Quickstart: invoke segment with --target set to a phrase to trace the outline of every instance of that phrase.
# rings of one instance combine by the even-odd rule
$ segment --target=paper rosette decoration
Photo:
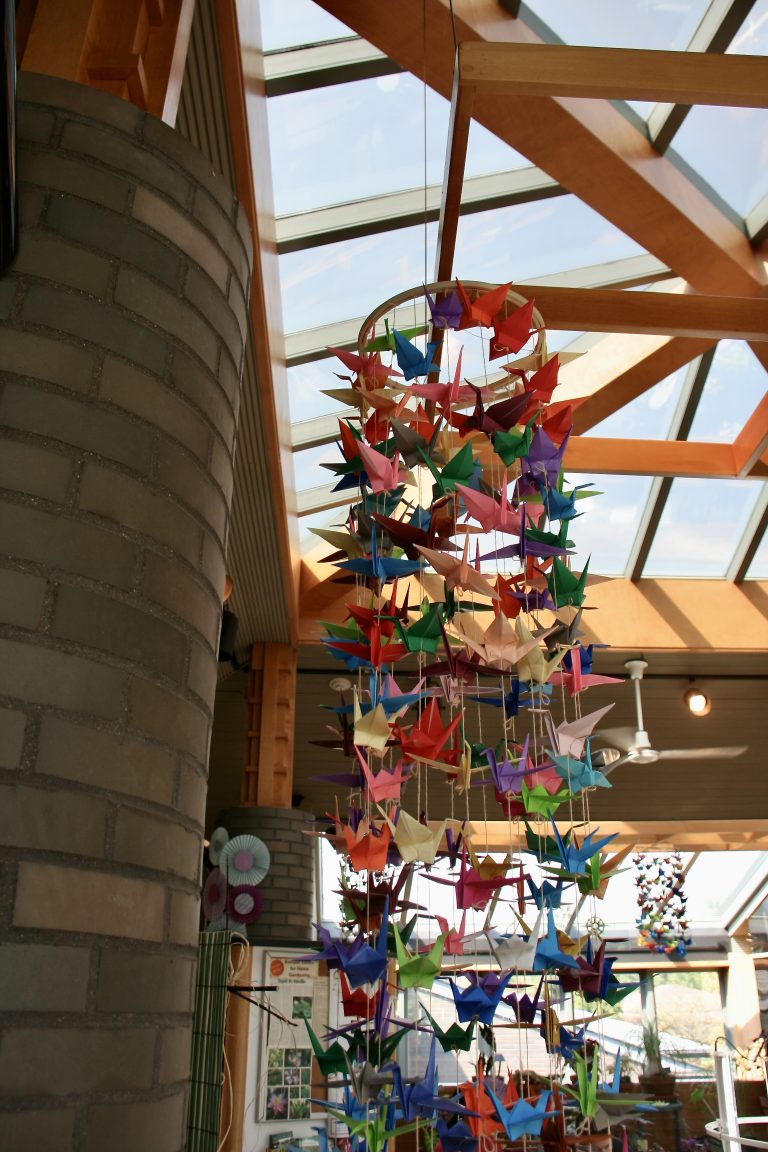
[[[257,837],[249,834],[242,834],[228,841],[221,850],[219,860],[220,866],[231,885],[258,885],[267,874],[270,864],[270,856],[266,844]]]
[[[230,919],[242,924],[248,924],[253,922],[263,913],[264,899],[262,891],[253,885],[229,886],[227,898],[227,914]]]
[[[223,913],[227,903],[227,883],[225,875],[219,868],[214,868],[206,879],[202,896],[203,911],[207,921],[212,922],[218,919]]]
[[[221,852],[229,840],[229,833],[223,826],[219,826],[212,832],[209,843],[208,850],[208,854],[211,864],[215,866],[219,864]]]

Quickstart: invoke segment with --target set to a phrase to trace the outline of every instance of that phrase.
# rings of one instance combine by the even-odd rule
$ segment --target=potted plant
[[[644,1056],[644,1070],[640,1077],[640,1082],[642,1090],[655,1098],[670,1098],[674,1096],[675,1078],[669,1069],[663,1066],[662,1061],[661,1038],[656,1020],[645,1019],[642,1026],[642,1044]]]

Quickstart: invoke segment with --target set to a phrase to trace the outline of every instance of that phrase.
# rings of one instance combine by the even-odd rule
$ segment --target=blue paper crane
[[[545,1090],[540,1094],[535,1104],[531,1104],[528,1100],[521,1098],[509,1109],[496,1096],[486,1082],[484,1082],[485,1091],[493,1103],[495,1116],[502,1125],[509,1140],[516,1140],[525,1135],[539,1135],[544,1119],[555,1114],[546,1112],[551,1093]]]
[[[361,932],[350,945],[337,944],[336,949],[343,969],[352,989],[358,988],[366,983],[373,983],[384,975],[387,967],[387,925],[389,909],[389,897],[386,897],[377,943],[375,948],[366,942]]]

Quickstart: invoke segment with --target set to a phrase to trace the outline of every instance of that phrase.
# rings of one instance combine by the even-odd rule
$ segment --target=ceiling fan
[[[626,763],[643,765],[665,760],[731,759],[739,756],[747,750],[747,746],[737,746],[658,750],[652,746],[643,720],[640,683],[648,665],[646,661],[640,659],[627,661],[625,667],[634,686],[637,730],[626,727],[606,729],[597,734],[606,746],[596,754],[598,761],[602,762],[604,774]]]

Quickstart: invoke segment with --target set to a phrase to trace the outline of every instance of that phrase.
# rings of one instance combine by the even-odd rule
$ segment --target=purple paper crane
[[[521,1023],[533,1024],[537,1013],[544,1010],[545,1002],[539,999],[544,980],[543,974],[532,997],[527,992],[519,997],[515,992],[503,997],[503,1002],[512,1007],[517,1020]]]
[[[519,793],[524,778],[535,770],[529,763],[528,758],[529,737],[527,734],[518,761],[513,761],[506,759],[499,761],[494,750],[490,747],[482,750],[488,761],[495,787],[499,793]]]
[[[542,483],[551,489],[555,490],[570,432],[565,437],[561,445],[557,446],[541,427],[537,427],[532,438],[531,445],[527,456],[521,459],[521,478],[522,484],[519,493],[537,491]]]

